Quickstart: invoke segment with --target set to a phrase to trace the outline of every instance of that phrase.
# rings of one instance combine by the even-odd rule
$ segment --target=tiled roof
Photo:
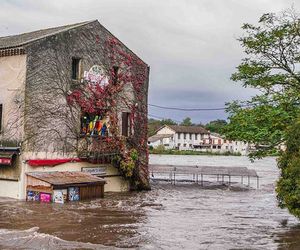
[[[188,126],[172,125],[166,125],[173,130],[178,133],[184,133],[201,134],[209,134],[209,132],[204,128],[200,126]]]
[[[161,139],[166,138],[168,138],[174,135],[172,134],[156,134],[148,138],[149,143],[150,142],[154,142]]]
[[[31,32],[15,35],[10,36],[0,37],[0,49],[4,49],[8,48],[19,47],[26,44],[36,41],[43,38],[47,37],[76,28],[82,26],[86,25],[93,22],[97,22],[97,20],[92,20],[94,21],[88,21],[74,24],[57,27],[45,29],[43,29]]]

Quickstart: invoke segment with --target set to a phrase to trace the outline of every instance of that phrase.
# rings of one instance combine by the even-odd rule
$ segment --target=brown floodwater
[[[274,191],[275,182],[278,176],[275,158],[267,158],[251,164],[246,157],[198,156],[163,156],[153,155],[150,159],[151,163],[187,165],[234,166],[246,166],[256,170],[261,178],[259,189],[249,189],[241,184],[238,177],[234,186],[220,185],[206,181],[204,188],[194,184],[179,183],[175,186],[167,183],[152,183],[152,190],[148,192],[136,192],[116,194],[112,193],[106,194],[104,199],[90,201],[62,204],[43,204],[31,202],[23,202],[0,198],[0,249],[101,249],[105,248],[160,249],[300,249],[300,223],[286,211],[278,208]],[[253,179],[251,187],[256,187]]]

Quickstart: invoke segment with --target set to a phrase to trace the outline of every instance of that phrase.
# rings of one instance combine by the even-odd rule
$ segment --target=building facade
[[[209,131],[208,131],[202,127],[198,126],[186,126],[170,125],[166,125],[157,130],[156,134],[148,139],[148,145],[155,147],[159,145],[164,145],[165,148],[170,149],[188,150],[198,148],[203,145],[203,141],[209,138]]]
[[[156,134],[148,138],[148,145],[154,148],[158,147],[159,145],[163,145],[165,149],[191,150],[207,152],[222,153],[226,153],[226,152],[239,154],[243,155],[247,155],[249,152],[249,145],[247,142],[227,140],[226,138],[216,133],[212,133],[202,127],[198,126],[186,126],[170,125],[166,125],[157,130]]]
[[[53,28],[0,38],[0,196],[25,199],[28,176],[40,172],[83,172],[104,178],[106,182],[105,191],[117,191],[128,190],[132,185],[130,179],[126,177],[119,166],[120,161],[114,160],[120,156],[120,151],[110,145],[123,142],[122,150],[127,152],[133,149],[138,153],[138,160],[135,159],[133,175],[140,188],[148,188],[148,173],[147,138],[144,130],[147,126],[147,104],[149,67],[121,42],[96,20],[81,23]],[[105,91],[110,93],[108,107],[99,108],[102,97]],[[142,69],[144,78],[135,77]],[[103,103],[108,103],[108,96]],[[128,68],[134,69],[128,73]]]

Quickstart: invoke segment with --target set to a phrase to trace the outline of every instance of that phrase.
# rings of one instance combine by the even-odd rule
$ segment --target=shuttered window
[[[127,136],[131,135],[130,126],[130,113],[126,112],[122,112],[122,135],[127,137]]]

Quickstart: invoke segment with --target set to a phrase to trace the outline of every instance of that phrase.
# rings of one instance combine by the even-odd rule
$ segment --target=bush
[[[278,166],[281,172],[281,174],[276,186],[277,197],[279,204],[280,208],[287,208],[291,214],[292,214],[300,219],[300,118],[289,130],[286,143],[287,148],[285,152],[282,152],[278,160]]]

